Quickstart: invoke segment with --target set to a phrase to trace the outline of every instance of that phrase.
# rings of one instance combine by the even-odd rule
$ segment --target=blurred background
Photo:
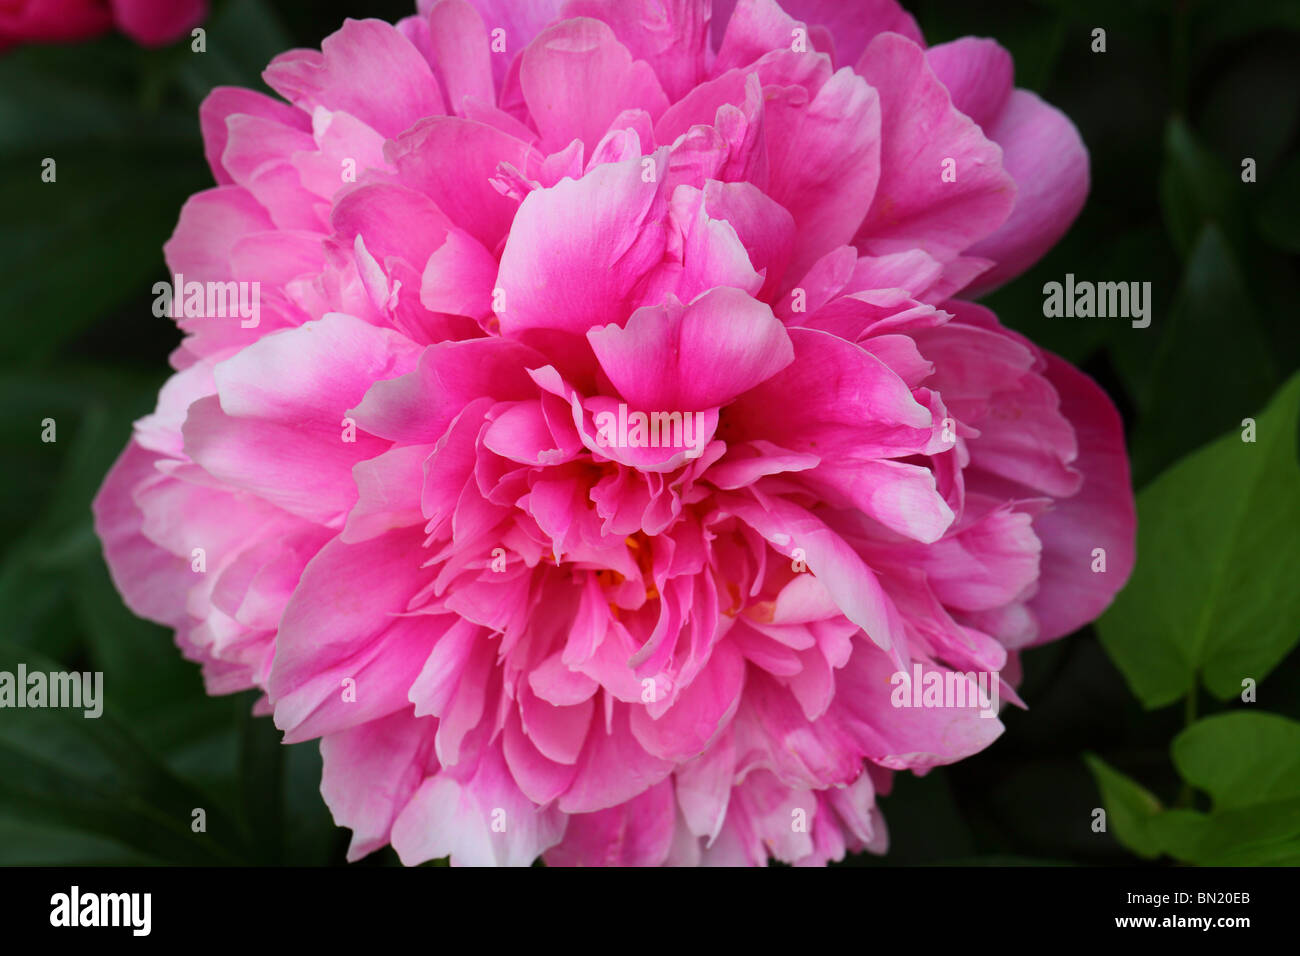
[[[887,858],[850,858],[846,864],[1124,864],[1300,862],[1300,518],[1300,481],[1295,444],[1300,354],[1300,5],[1293,1],[1034,0],[905,2],[932,45],[969,34],[997,38],[1015,57],[1017,82],[1061,108],[1078,126],[1092,156],[1092,192],[1078,223],[1038,266],[985,300],[1007,324],[1086,369],[1109,391],[1125,419],[1143,527],[1138,574],[1100,626],[1026,654],[1021,695],[1032,710],[1005,713],[1006,733],[982,755],[922,777],[901,776],[882,804],[893,844]],[[152,316],[152,283],[168,278],[161,252],[187,196],[212,184],[198,133],[197,105],[214,85],[261,86],[260,70],[279,51],[318,44],[349,15],[400,19],[414,0],[214,0],[204,54],[192,54],[188,38],[164,49],[142,49],[116,33],[72,46],[23,46],[0,54],[0,433],[5,453],[0,515],[0,668],[103,671],[107,707],[98,721],[74,711],[0,711],[0,864],[221,863],[341,865],[350,832],[335,828],[319,796],[320,760],[315,742],[283,747],[269,718],[251,717],[253,694],[211,699],[167,632],[130,614],[108,580],[88,505],[137,418],[151,411],[179,336],[170,320]],[[1152,282],[1155,319],[1141,331],[1118,319],[1044,319],[1042,285],[1070,273],[1084,280]],[[1189,693],[1143,681],[1167,660],[1182,661]],[[1191,521],[1222,525],[1207,555],[1183,532]],[[1204,774],[1245,749],[1257,760],[1209,783]],[[1258,704],[1239,701],[1240,674],[1258,680]],[[1242,418],[1262,423],[1256,444],[1241,442]],[[40,182],[43,158],[57,158],[57,185]],[[1195,629],[1167,611],[1171,601],[1192,608]],[[192,807],[207,809],[207,833],[191,832]],[[57,442],[41,441],[43,419],[56,420]],[[1242,182],[1242,159],[1255,160],[1256,182]],[[1093,830],[1097,807],[1110,812],[1107,832]],[[1094,28],[1106,30],[1105,53],[1092,52]],[[397,864],[388,849],[363,864]]]

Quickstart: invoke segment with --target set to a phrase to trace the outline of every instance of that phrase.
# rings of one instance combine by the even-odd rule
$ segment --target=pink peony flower
[[[257,687],[287,742],[322,738],[324,796],[357,859],[390,842],[406,864],[447,856],[462,864],[695,864],[823,863],[888,840],[876,802],[895,772],[948,764],[984,749],[1003,729],[973,698],[961,706],[896,707],[894,674],[938,675],[954,687],[986,673],[1013,700],[1019,650],[1078,629],[1107,605],[1133,566],[1134,511],[1120,421],[1107,396],[1082,373],[1001,326],[989,310],[956,298],[1024,270],[1068,227],[1087,194],[1087,154],[1071,122],[1030,93],[1013,89],[1010,57],[992,41],[967,39],[926,50],[915,22],[890,0],[741,0],[730,13],[702,0],[570,0],[566,3],[440,0],[399,24],[348,20],[321,48],[278,56],[264,78],[289,104],[243,89],[215,89],[200,113],[216,187],[190,199],[164,252],[182,293],[171,306],[185,335],[155,413],[141,420],[94,504],[113,578],[135,612],[171,627],[215,694]],[[259,292],[259,309],[211,315],[212,290]]]
[[[0,49],[26,42],[45,43],[75,42],[95,37],[115,27],[138,43],[147,46],[165,45],[181,37],[206,16],[208,0],[0,0]]]

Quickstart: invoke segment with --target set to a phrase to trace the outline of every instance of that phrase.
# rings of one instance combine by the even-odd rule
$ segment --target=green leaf
[[[1274,714],[1234,711],[1203,719],[1185,730],[1174,741],[1171,749],[1174,762],[1184,779],[1211,796],[1216,810],[1240,809],[1266,802],[1300,796],[1300,724]]]
[[[1186,781],[1210,794],[1212,806],[1208,812],[1182,808],[1166,810],[1141,786],[1092,756],[1088,757],[1118,838],[1138,855],[1149,858],[1166,855],[1185,862],[1217,866],[1300,864],[1300,724],[1273,714],[1236,711],[1205,718],[1180,733],[1171,746],[1174,763]]]
[[[1160,179],[1160,198],[1167,228],[1175,246],[1185,258],[1191,253],[1203,226],[1209,223],[1217,224],[1229,237],[1234,248],[1241,248],[1245,231],[1241,189],[1250,188],[1241,182],[1239,174],[1228,168],[1220,159],[1199,143],[1182,118],[1174,117],[1169,120],[1165,132],[1165,160]]]
[[[1102,644],[1148,710],[1167,705],[1192,692],[1199,677],[1212,694],[1225,700],[1239,693],[1245,678],[1262,681],[1300,639],[1300,534],[1300,472],[1296,458],[1297,419],[1300,414],[1300,377],[1298,373],[1284,386],[1256,422],[1256,441],[1246,443],[1237,429],[1175,464],[1138,495],[1138,560],[1131,580],[1097,625]]]
[[[1239,423],[1244,414],[1265,404],[1280,382],[1249,294],[1247,284],[1221,231],[1208,224],[1199,235],[1165,328],[1160,329],[1160,342],[1145,389],[1138,396],[1143,412],[1132,444],[1135,481],[1139,488],[1176,459]]]
[[[205,793],[175,776],[163,763],[141,746],[112,713],[112,687],[103,686],[103,711],[99,717],[86,717],[84,709],[50,708],[6,709],[0,724],[0,817],[107,839],[163,863],[214,864],[249,862],[250,856],[243,832]],[[27,649],[0,642],[0,671],[17,674],[20,661],[30,672],[60,672],[68,669]],[[194,833],[190,827],[194,808],[206,810],[208,832]],[[23,862],[8,856],[8,846],[0,843],[0,863]]]
[[[1171,811],[1151,821],[1150,832],[1160,844],[1164,853],[1182,861],[1207,866],[1283,865],[1300,859],[1300,797],[1282,801],[1256,804],[1245,809],[1208,813],[1186,810]]]
[[[1204,865],[1275,865],[1300,860],[1300,723],[1269,713],[1236,711],[1205,718],[1185,730],[1174,740],[1171,750],[1174,762],[1185,781],[1210,795],[1213,805],[1209,813],[1186,810],[1173,811],[1152,825],[1152,831],[1170,856]]]
[[[1163,811],[1162,805],[1151,793],[1127,776],[1111,767],[1097,756],[1089,754],[1084,757],[1097,783],[1107,815],[1108,832],[1112,832],[1123,845],[1144,858],[1155,858],[1162,852],[1162,843],[1151,833],[1151,824]]]

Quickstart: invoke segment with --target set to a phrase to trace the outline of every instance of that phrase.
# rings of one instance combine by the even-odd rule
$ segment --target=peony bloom
[[[1087,156],[1072,123],[1032,94],[1013,89],[1010,57],[992,41],[969,39],[927,49],[915,22],[890,0],[741,0],[732,11],[703,0],[438,0],[398,24],[352,19],[315,50],[275,58],[264,78],[287,102],[239,89],[215,89],[200,113],[216,187],[191,198],[166,249],[183,338],[155,413],[141,420],[95,502],[96,523],[116,583],[135,612],[170,626],[214,694],[257,687],[287,742],[321,738],[324,797],[358,858],[390,843],[406,864],[450,855],[453,864],[822,863],[888,842],[876,801],[898,770],[922,771],[980,752],[1003,728],[977,706],[895,707],[893,675],[1002,674],[1000,693],[1014,700],[1018,650],[1065,634],[1096,617],[1127,578],[1133,559],[1134,512],[1119,416],[1095,383],[961,298],[1024,270],[1068,227],[1087,194]],[[258,313],[203,310],[205,286],[258,293]]]
[[[42,43],[74,42],[89,39],[116,28],[138,43],[147,46],[165,45],[181,37],[202,20],[207,13],[207,0],[0,0],[0,49],[27,42]]]

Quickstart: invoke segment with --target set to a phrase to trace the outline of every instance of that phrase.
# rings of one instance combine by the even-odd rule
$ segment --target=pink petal
[[[1088,153],[1075,126],[1064,114],[1027,90],[1015,90],[1001,114],[985,133],[1002,147],[1004,168],[1016,181],[1017,195],[1010,217],[992,235],[970,247],[970,254],[994,260],[998,264],[977,279],[970,294],[982,294],[1031,267],[1062,237],[1082,209],[1090,185]]]
[[[319,197],[305,189],[292,159],[295,152],[315,149],[315,142],[309,132],[284,124],[277,119],[239,114],[227,116],[227,142],[221,157],[221,165],[238,184],[246,188],[268,212],[278,228],[324,231],[323,203],[318,210]]]
[[[186,620],[186,593],[195,580],[189,560],[165,551],[142,534],[144,516],[134,500],[133,491],[140,482],[157,475],[154,464],[160,457],[131,441],[115,462],[93,502],[96,533],[103,544],[105,560],[115,585],[132,611],[142,617],[176,628]]]
[[[872,205],[858,234],[858,248],[874,256],[918,247],[940,260],[950,259],[993,232],[1009,215],[1015,200],[1016,181],[1002,169],[1001,152],[971,120],[953,108],[948,92],[927,64],[924,52],[914,43],[894,34],[882,34],[871,41],[856,68],[879,93],[881,114],[881,176]],[[944,162],[954,160],[956,182],[943,182]]]
[[[1043,545],[1038,593],[1029,603],[1040,624],[1037,644],[1069,633],[1100,615],[1127,580],[1135,560],[1136,515],[1121,420],[1109,397],[1087,376],[1049,352],[1047,375],[1061,397],[1062,410],[1078,434],[1079,454],[1073,465],[1085,476],[1078,494],[1057,502],[1051,510],[1034,520],[1034,528]],[[1092,572],[1095,548],[1105,549],[1106,573]]]
[[[562,838],[566,823],[565,816],[553,808],[539,809],[521,793],[514,781],[498,747],[486,750],[473,775],[463,781],[445,771],[426,779],[393,824],[392,843],[403,863],[413,865],[431,859],[450,856],[453,866],[527,866]]]
[[[221,163],[227,139],[226,118],[234,114],[263,117],[306,132],[311,130],[311,119],[301,111],[263,94],[236,87],[215,87],[205,98],[200,106],[200,124],[205,146],[205,156],[219,185],[228,185],[234,181]]]
[[[469,95],[489,104],[495,100],[488,32],[480,15],[467,0],[439,0],[429,13],[429,35],[439,74],[453,112],[461,115],[463,99]]]
[[[631,405],[641,409],[694,411],[722,405],[780,371],[794,359],[794,351],[784,327],[767,306],[736,289],[722,287],[709,291],[686,307],[674,301],[667,305],[636,310],[623,328],[613,325],[589,330],[587,337],[611,382]]]
[[[734,434],[763,438],[792,451],[825,459],[895,457],[916,453],[927,444],[934,427],[929,411],[918,404],[904,382],[881,362],[861,348],[825,332],[794,328],[787,330],[795,351],[795,361],[736,401],[726,412]]]
[[[559,17],[563,0],[531,0],[527,3],[520,3],[515,0],[470,0],[478,11],[489,34],[499,30],[499,35],[504,51],[492,53],[492,68],[497,89],[502,89],[507,70],[520,54],[545,27]]]
[[[692,682],[680,691],[667,711],[656,719],[652,718],[647,708],[634,708],[631,712],[631,729],[634,736],[648,752],[662,758],[678,762],[697,756],[705,750],[725,727],[738,705],[744,684],[745,664],[738,650],[726,642],[714,647],[708,663]]]
[[[878,93],[847,67],[836,73],[808,103],[802,90],[796,95],[769,94],[764,108],[770,170],[769,195],[793,214],[797,229],[790,271],[796,278],[824,254],[852,240],[872,205],[879,180],[886,170],[882,163],[882,105]]]
[[[889,32],[900,34],[919,45],[924,46],[924,40],[914,18],[900,7],[894,0],[783,0],[782,6],[791,16],[812,26],[816,25],[828,28],[834,43],[835,61],[837,65],[852,65],[858,60],[870,40],[880,33]]]
[[[519,206],[518,202],[502,195],[492,187],[490,180],[502,162],[523,169],[529,164],[530,148],[526,142],[491,126],[458,117],[435,117],[420,122],[386,146],[386,157],[398,169],[400,182],[426,194],[451,221],[474,237],[490,251],[495,251],[508,230]]]
[[[869,759],[886,768],[924,770],[936,766],[949,764],[983,750],[1001,734],[1004,728],[998,717],[980,717],[980,706],[954,707],[894,707],[891,698],[898,685],[890,685],[890,678],[897,672],[896,665],[882,653],[858,652],[839,674],[840,685],[834,709],[861,742]],[[942,669],[923,664],[923,674]],[[892,693],[883,693],[881,688],[888,688]],[[911,678],[911,669],[904,672]]]
[[[387,844],[393,822],[422,781],[424,770],[422,756],[430,748],[432,720],[416,720],[409,711],[399,711],[386,717],[323,737],[320,745],[323,762],[321,793],[337,824],[354,830],[347,856],[348,862],[354,862]]]
[[[290,741],[302,740],[406,708],[408,690],[445,625],[427,616],[397,617],[430,574],[418,564],[422,532],[420,528],[396,530],[352,545],[335,538],[309,563],[281,621],[275,659],[267,690],[276,708],[276,723]],[[345,700],[344,678],[354,679],[354,700]]]
[[[404,338],[347,316],[335,315],[299,328],[266,337],[216,368],[216,377],[221,400],[206,398],[192,405],[184,429],[187,452],[206,470],[238,488],[246,489],[295,514],[323,522],[336,522],[354,504],[356,491],[350,477],[353,464],[386,450],[382,443],[358,429],[353,442],[345,441],[347,410],[358,402],[373,380],[398,376],[415,363],[419,351]]]
[[[546,853],[547,866],[659,866],[665,861],[671,847],[675,822],[674,791],[671,781],[663,781],[628,802],[606,810],[571,816],[563,841]]]
[[[502,334],[515,335],[529,329],[557,329],[581,335],[594,326],[620,322],[629,314],[638,283],[662,259],[667,237],[660,221],[666,208],[657,183],[644,181],[639,159],[600,166],[578,181],[564,179],[552,188],[532,191],[521,205],[501,255],[498,284],[506,296],[500,318]]]
[[[446,112],[440,87],[423,55],[398,31],[385,21],[347,19],[342,28],[324,39],[321,52],[298,50],[278,55],[262,75],[268,85],[299,107],[311,111],[318,106],[349,112],[387,138],[394,138],[421,118]]]
[[[969,117],[988,134],[991,124],[996,121],[1006,105],[1013,88],[1013,64],[1010,54],[994,40],[971,37],[964,38],[932,47],[926,51],[926,58],[932,71],[949,91],[954,106]]]
[[[394,448],[374,458],[360,462],[352,469],[358,492],[358,502],[349,513],[341,537],[348,542],[364,540],[393,529],[423,523],[424,519],[421,511],[420,490],[423,482],[424,464],[433,449],[431,445],[414,445]]]
[[[691,90],[704,75],[710,14],[709,0],[605,0],[567,0],[561,17],[588,17],[603,21],[611,27],[616,37],[636,59],[647,62],[655,72],[669,99],[675,101]]]
[[[523,53],[520,70],[520,82],[526,103],[542,135],[542,145],[548,152],[560,149],[576,138],[590,145],[597,144],[616,116],[630,108],[643,109],[655,119],[668,107],[668,101],[650,65],[634,59],[605,22],[582,18],[557,22],[538,35]]]
[[[226,281],[234,278],[230,257],[231,251],[237,241],[253,233],[271,230],[274,226],[266,211],[247,190],[237,186],[222,186],[194,194],[184,205],[175,231],[164,247],[164,255],[171,273],[183,273],[187,280],[208,281]]]
[[[579,760],[577,773],[570,787],[558,802],[559,809],[567,814],[592,812],[616,806],[633,798],[663,780],[673,770],[673,764],[650,755],[643,749],[630,732],[628,705],[615,704],[613,710],[613,723],[608,729],[602,722],[593,727],[582,756]]]

